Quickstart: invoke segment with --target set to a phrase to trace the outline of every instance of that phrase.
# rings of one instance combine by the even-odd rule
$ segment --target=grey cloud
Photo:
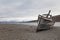
[[[39,13],[43,13],[50,9],[55,8],[53,7],[57,7],[56,6],[59,2],[58,1],[60,0],[0,0],[0,17],[22,17],[35,16],[39,14]],[[59,6],[59,5],[58,4],[58,6]]]

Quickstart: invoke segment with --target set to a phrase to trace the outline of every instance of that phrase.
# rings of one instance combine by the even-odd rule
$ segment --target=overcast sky
[[[53,15],[60,15],[60,0],[0,0],[0,19],[3,20],[14,20],[12,19],[21,20],[26,20],[37,19],[38,14],[41,14],[48,13],[49,10],[53,11],[50,13]]]

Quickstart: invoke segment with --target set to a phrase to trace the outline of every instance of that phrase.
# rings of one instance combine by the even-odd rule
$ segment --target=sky
[[[45,14],[46,13],[47,14],[49,10],[51,10],[51,14],[54,16],[55,15],[60,15],[60,0],[0,0],[0,21],[8,20],[6,21],[14,20],[23,21],[32,20],[36,20],[38,15],[41,14]]]

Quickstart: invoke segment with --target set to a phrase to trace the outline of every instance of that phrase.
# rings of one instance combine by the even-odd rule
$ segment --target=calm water
[[[37,26],[38,25],[37,22],[33,22],[31,23],[21,23],[21,24],[33,26]],[[57,22],[53,25],[56,26],[60,26],[60,22]]]
[[[60,26],[60,22],[57,22],[53,25],[56,26]]]
[[[35,22],[25,23],[13,22],[6,22],[8,23],[4,22],[2,23],[0,23],[1,24],[20,24],[32,26],[37,26],[38,25],[37,22]],[[60,26],[60,22],[55,22],[54,26]]]

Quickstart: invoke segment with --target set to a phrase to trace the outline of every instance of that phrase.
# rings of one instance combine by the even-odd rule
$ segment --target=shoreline
[[[43,31],[39,31],[38,33],[35,32],[37,27],[33,26],[22,25],[18,24],[18,25],[13,24],[15,25],[11,24],[7,25],[6,24],[4,25],[0,25],[0,39],[3,40],[60,40],[60,27],[53,27],[53,29]]]

